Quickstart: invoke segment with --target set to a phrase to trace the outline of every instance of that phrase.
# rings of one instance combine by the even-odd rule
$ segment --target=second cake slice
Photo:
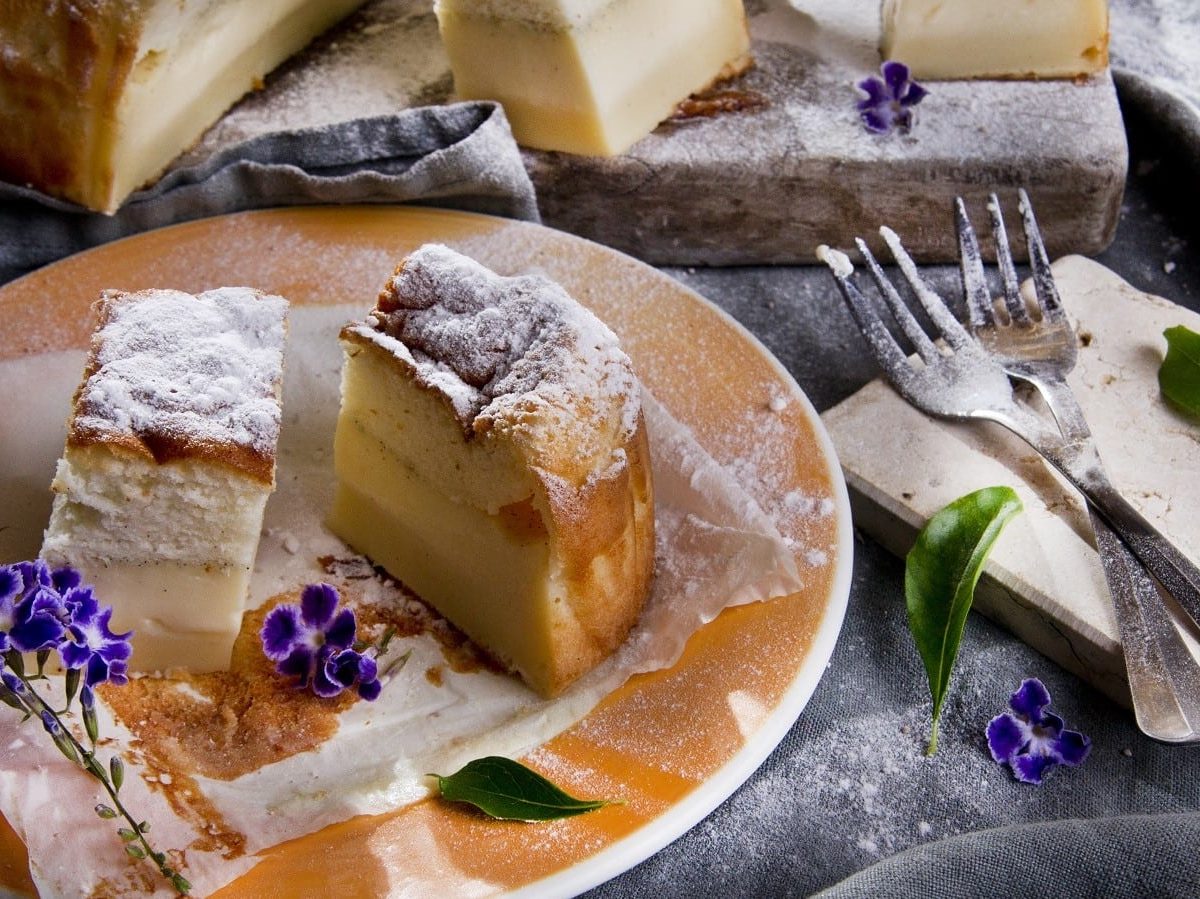
[[[341,331],[345,353],[342,404],[335,440],[336,498],[329,524],[338,535],[417,592],[482,647],[544,695],[554,695],[616,649],[636,620],[648,593],[654,557],[653,511],[647,440],[637,380],[613,333],[554,283],[539,277],[503,278],[443,246],[429,245],[408,256],[384,289],[370,318]]]

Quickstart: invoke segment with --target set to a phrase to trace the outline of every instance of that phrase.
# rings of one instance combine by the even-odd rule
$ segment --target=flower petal
[[[1010,705],[1013,710],[1033,723],[1038,724],[1042,723],[1042,709],[1050,703],[1050,696],[1044,684],[1038,678],[1028,678],[1023,681],[1016,692],[1011,696]]]
[[[13,647],[23,652],[32,652],[57,646],[64,636],[64,626],[55,618],[43,612],[31,617],[28,621],[13,627],[9,634],[9,641]]]
[[[326,643],[338,649],[346,649],[353,645],[356,634],[356,620],[354,612],[350,609],[344,608],[338,612],[331,624],[326,628],[325,636]]]
[[[893,60],[887,60],[881,66],[881,73],[890,93],[890,97],[896,99],[901,97],[910,79],[910,70],[908,66],[901,62]]]
[[[909,82],[902,95],[898,99],[902,106],[909,107],[915,106],[923,100],[928,94],[928,90],[921,85],[915,82]]]
[[[986,732],[988,747],[994,760],[1001,764],[1009,763],[1013,758],[1029,741],[1028,726],[1007,713],[1003,713],[992,719],[987,726]]]
[[[51,572],[51,581],[53,586],[60,594],[71,588],[78,587],[82,582],[82,577],[79,571],[69,566],[65,566]]]
[[[294,605],[278,605],[268,613],[260,630],[260,636],[264,652],[268,659],[278,662],[284,660],[296,648],[301,637],[302,625],[300,619],[300,610]]]
[[[359,683],[357,690],[360,697],[367,701],[374,701],[380,695],[382,688],[381,683],[375,678],[370,680],[364,680]]]
[[[866,98],[859,101],[858,106],[860,110],[889,102],[891,98],[883,81],[874,75],[857,82],[856,86],[866,94]]]
[[[325,629],[333,616],[339,600],[339,595],[336,589],[329,584],[310,584],[303,589],[301,597],[301,612],[304,623],[313,628]]]
[[[20,569],[14,565],[0,566],[0,604],[6,604],[12,601],[24,591],[24,579]]]
[[[1046,771],[1059,763],[1049,756],[1038,754],[1017,755],[1010,763],[1015,776],[1020,781],[1033,784],[1040,784]]]
[[[330,662],[319,667],[312,680],[312,689],[315,695],[322,698],[331,698],[341,693],[348,686],[332,678],[330,668],[336,666]]]
[[[1091,740],[1079,732],[1064,730],[1055,745],[1056,752],[1061,762],[1070,766],[1076,766],[1082,763],[1090,753],[1091,745]]]
[[[297,646],[284,658],[277,663],[276,669],[278,673],[289,676],[299,677],[301,688],[307,687],[312,676],[315,663],[315,656],[312,650],[306,646]]]
[[[892,116],[890,110],[886,107],[864,110],[860,113],[860,117],[867,129],[876,133],[886,133],[891,130],[892,122]]]

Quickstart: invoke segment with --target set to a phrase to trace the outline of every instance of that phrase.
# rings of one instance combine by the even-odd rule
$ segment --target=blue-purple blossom
[[[66,669],[83,669],[85,684],[90,687],[106,682],[125,684],[127,660],[131,653],[130,634],[113,634],[109,628],[112,607],[100,606],[89,586],[83,585],[81,574],[70,566],[52,570],[41,559],[0,567],[0,653],[14,651],[22,653],[56,648]]]
[[[1045,685],[1035,677],[1023,681],[1009,701],[1014,714],[1003,713],[990,721],[986,731],[989,750],[997,763],[1009,765],[1017,779],[1025,783],[1040,784],[1045,774],[1056,765],[1076,766],[1082,763],[1090,752],[1091,740],[1079,732],[1066,730],[1063,719],[1047,709],[1051,700]]]
[[[905,132],[911,129],[914,119],[914,108],[929,93],[926,89],[911,78],[909,67],[900,62],[889,60],[881,65],[881,76],[871,76],[857,83],[857,87],[867,95],[856,104],[861,120],[867,129],[876,133],[887,133],[895,127]]]
[[[297,678],[299,689],[310,688],[318,697],[331,698],[350,688],[356,688],[359,695],[366,700],[375,700],[381,691],[375,658],[355,650],[356,619],[352,609],[338,609],[339,595],[335,588],[327,584],[315,584],[304,587],[299,607],[293,604],[279,605],[268,613],[260,632],[264,653],[276,666],[278,673]]]
[[[32,652],[57,645],[65,630],[62,620],[64,613],[61,596],[54,585],[52,574],[43,561],[19,563],[0,567],[0,653],[11,651]]]
[[[68,613],[66,631],[57,647],[64,666],[69,669],[82,669],[84,684],[89,687],[108,682],[123,686],[126,682],[127,661],[133,651],[129,640],[133,633],[113,634],[109,625],[113,610],[108,606],[101,606],[94,596],[91,586],[82,586],[77,579],[72,586],[66,588],[62,595],[62,602]]]

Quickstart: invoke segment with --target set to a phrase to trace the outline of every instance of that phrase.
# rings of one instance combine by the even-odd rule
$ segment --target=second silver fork
[[[1064,312],[1028,195],[1019,191],[1019,207],[1030,260],[1037,315],[1032,315],[1021,291],[998,198],[993,194],[987,204],[1003,290],[1003,315],[999,315],[985,276],[978,241],[961,198],[955,208],[961,267],[971,333],[1011,376],[1032,385],[1043,398],[1067,440],[1086,452],[1096,451],[1081,409],[1065,378],[1076,364],[1076,336]],[[1148,572],[1090,504],[1089,510],[1120,633],[1132,700],[1139,728],[1150,737],[1168,742],[1200,741],[1200,671],[1174,625]]]

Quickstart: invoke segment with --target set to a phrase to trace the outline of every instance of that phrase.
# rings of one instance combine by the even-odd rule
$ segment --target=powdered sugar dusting
[[[611,437],[602,426],[605,410],[619,410],[621,431],[630,435],[637,426],[639,408],[637,384],[629,361],[612,331],[551,280],[538,276],[501,277],[471,259],[441,245],[430,244],[411,254],[388,284],[372,317],[354,329],[414,364],[419,379],[446,394],[462,422],[478,431],[490,428],[513,429],[528,427],[532,417],[537,428],[570,433],[581,442],[580,455],[590,459],[610,450]]]
[[[89,374],[80,392],[72,432],[89,440],[131,437],[141,441],[158,438],[246,447],[262,458],[273,458],[280,425],[278,390],[281,369],[286,299],[247,288],[219,288],[195,296],[175,290],[151,290],[135,293],[107,292],[98,303],[102,323],[95,336]]]

